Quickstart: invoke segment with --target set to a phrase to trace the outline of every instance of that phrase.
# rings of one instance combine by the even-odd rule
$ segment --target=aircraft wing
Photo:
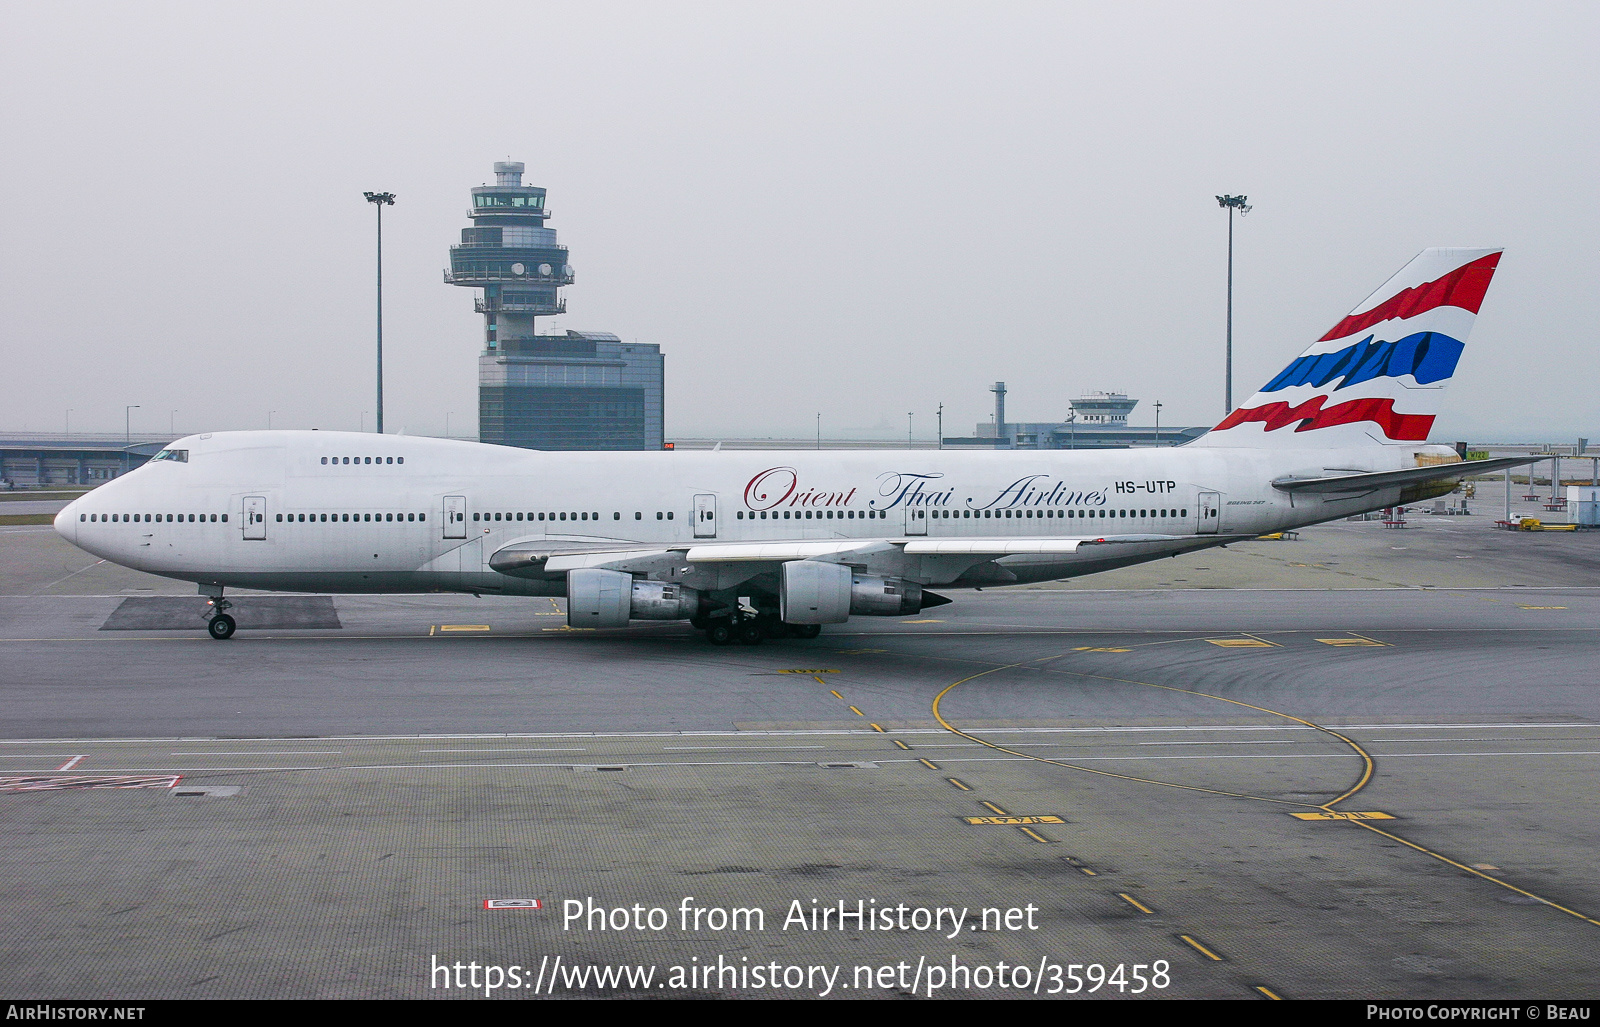
[[[1220,544],[1248,536],[1208,535],[1131,534],[1034,538],[896,538],[737,542],[702,541],[655,548],[621,545],[576,548],[527,542],[502,549],[490,558],[490,568],[509,575],[545,578],[588,567],[646,572],[674,565],[750,564],[774,564],[797,560],[822,560],[828,562],[874,562],[885,557],[946,557],[965,563],[977,563],[1009,556],[1062,555],[1100,556],[1099,547],[1135,546],[1157,552],[1177,552]]]
[[[1331,476],[1280,479],[1272,482],[1273,488],[1290,493],[1329,494],[1366,492],[1386,488],[1399,487],[1444,479],[1464,477],[1537,462],[1548,457],[1514,457],[1467,461],[1390,471],[1370,472]]]

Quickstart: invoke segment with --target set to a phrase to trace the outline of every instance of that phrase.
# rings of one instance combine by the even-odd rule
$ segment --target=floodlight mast
[[[376,430],[379,435],[383,433],[383,319],[382,284],[382,211],[384,206],[394,204],[395,196],[392,192],[364,192],[365,199],[377,207],[377,302],[376,337],[377,351],[376,382]]]
[[[1232,413],[1234,406],[1232,398],[1233,358],[1232,325],[1233,303],[1233,214],[1237,210],[1241,217],[1252,209],[1244,195],[1220,195],[1216,197],[1220,207],[1228,209],[1227,305],[1226,347],[1225,366],[1225,416]]]

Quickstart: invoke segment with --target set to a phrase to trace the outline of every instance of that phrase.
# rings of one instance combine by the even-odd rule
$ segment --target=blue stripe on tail
[[[1374,342],[1375,335],[1336,352],[1300,356],[1260,391],[1271,392],[1299,385],[1309,385],[1320,388],[1343,376],[1334,391],[1379,377],[1399,377],[1410,374],[1421,385],[1452,378],[1464,347],[1462,342],[1437,332],[1423,332],[1411,335],[1394,342]]]

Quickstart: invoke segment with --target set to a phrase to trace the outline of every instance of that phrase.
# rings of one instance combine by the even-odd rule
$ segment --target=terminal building
[[[1200,437],[1208,431],[1208,427],[1137,426],[1128,424],[1129,416],[1139,401],[1116,392],[1090,392],[1070,402],[1071,413],[1065,420],[1054,422],[1008,422],[1005,409],[1006,385],[998,381],[991,390],[996,395],[994,420],[978,424],[972,437],[944,438],[945,448],[1044,449],[1110,449],[1180,445]]]
[[[484,316],[484,345],[479,358],[479,438],[481,442],[544,450],[659,450],[663,443],[664,362],[659,346],[624,342],[612,333],[569,331],[539,335],[536,318],[564,314],[567,305],[559,290],[575,281],[567,248],[558,244],[556,230],[547,227],[546,189],[522,184],[523,162],[495,163],[496,184],[472,189],[471,227],[462,230],[461,244],[451,248],[445,283],[482,290],[474,308]]]

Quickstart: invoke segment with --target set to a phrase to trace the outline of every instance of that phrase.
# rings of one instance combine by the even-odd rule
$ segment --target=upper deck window
[[[189,453],[186,449],[182,450],[178,449],[163,449],[150,459],[153,461],[167,460],[179,462],[187,462]]]

